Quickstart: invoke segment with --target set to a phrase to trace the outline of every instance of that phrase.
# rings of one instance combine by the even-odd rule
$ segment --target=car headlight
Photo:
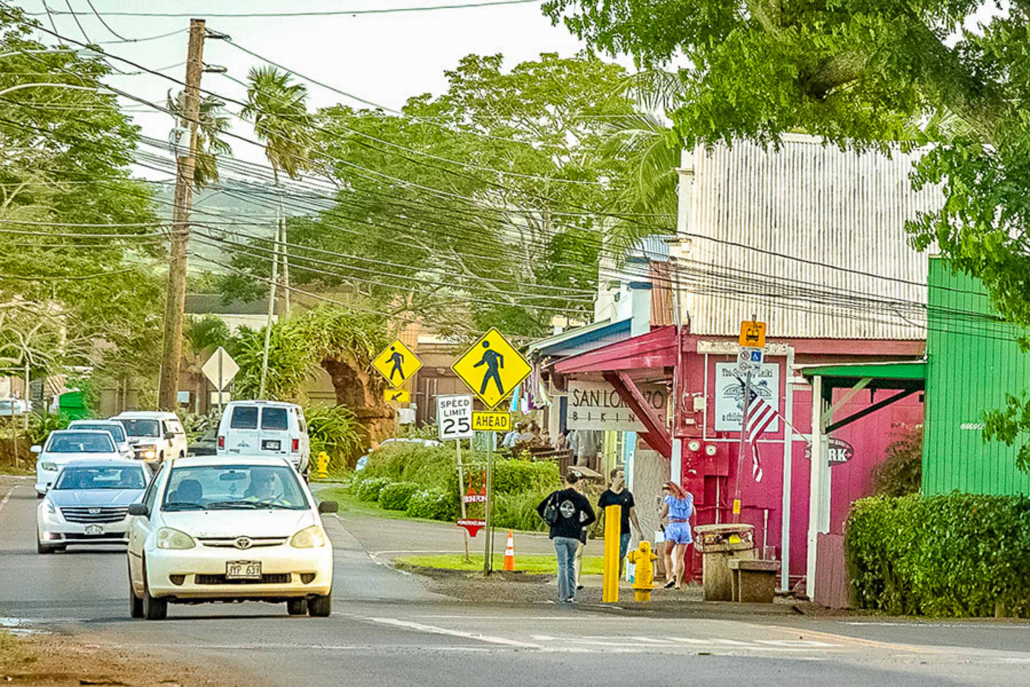
[[[162,549],[172,549],[179,550],[192,548],[196,545],[194,539],[189,535],[181,531],[171,528],[164,527],[157,531],[157,548]]]
[[[326,546],[326,535],[322,527],[317,525],[314,525],[298,531],[292,538],[290,544],[296,548],[320,548]]]
[[[154,459],[157,455],[157,450],[153,447],[148,447],[143,450],[142,455],[145,459]]]
[[[41,465],[42,470],[54,472],[58,470],[56,463],[52,462],[42,462]]]

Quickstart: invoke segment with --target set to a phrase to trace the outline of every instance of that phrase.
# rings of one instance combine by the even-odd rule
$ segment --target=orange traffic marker
[[[514,553],[513,531],[509,530],[504,559],[504,570],[509,571],[515,571]]]

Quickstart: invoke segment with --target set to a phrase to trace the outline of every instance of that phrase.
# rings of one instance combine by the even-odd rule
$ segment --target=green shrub
[[[361,481],[357,488],[356,496],[360,501],[373,502],[378,501],[381,491],[393,481],[384,477],[373,477]]]
[[[408,502],[413,493],[419,490],[419,484],[412,482],[396,482],[383,487],[379,493],[379,497],[378,501],[381,508],[385,510],[394,510],[399,511],[407,509]]]
[[[956,493],[928,498],[917,494],[897,498],[878,496],[857,501],[847,523],[845,545],[854,601],[859,607],[877,609],[897,614],[922,614],[930,616],[994,616],[997,606],[1010,615],[1030,615],[1030,499],[1025,496],[993,496]]]
[[[413,493],[408,501],[406,512],[411,517],[447,521],[456,520],[459,512],[459,505],[454,495],[437,488],[431,489],[422,489]]]
[[[324,451],[330,457],[329,472],[335,476],[345,474],[349,467],[350,458],[360,451],[364,431],[353,412],[343,406],[309,405],[303,410],[307,421],[312,462],[316,464],[318,454]]]
[[[548,461],[535,462],[527,460],[515,459],[503,459],[494,461],[494,466],[492,486],[496,494],[511,494],[548,489],[552,490],[560,487],[561,481],[556,463]]]
[[[537,505],[553,490],[547,490],[510,494],[496,493],[493,511],[493,522],[498,529],[515,529],[529,531],[547,531],[547,526],[536,510]]]
[[[922,463],[923,425],[912,426],[896,425],[892,432],[892,440],[886,450],[886,459],[873,470],[873,485],[874,493],[890,496],[902,496],[919,492],[921,487]]]

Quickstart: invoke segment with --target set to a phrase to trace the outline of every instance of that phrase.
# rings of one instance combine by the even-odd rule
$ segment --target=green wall
[[[929,303],[927,340],[926,421],[923,454],[923,492],[929,495],[958,491],[988,494],[1030,493],[1030,474],[1018,471],[1014,465],[1019,442],[1011,448],[998,441],[984,442],[982,436],[982,411],[1003,407],[1006,394],[1018,395],[1023,389],[1030,390],[1030,355],[1021,353],[1009,327],[968,313],[995,316],[980,281],[961,273],[953,274],[945,261],[935,258],[930,260],[929,279]]]

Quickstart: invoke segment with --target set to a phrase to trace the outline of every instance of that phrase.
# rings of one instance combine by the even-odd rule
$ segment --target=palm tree
[[[279,174],[280,169],[293,180],[312,167],[309,155],[312,144],[313,117],[307,111],[307,88],[302,84],[292,83],[292,74],[270,66],[251,68],[248,75],[247,104],[241,111],[242,117],[253,122],[258,139],[265,144],[266,156],[272,166],[274,182],[279,199],[277,224],[270,290],[268,317],[266,325],[264,358],[262,368],[259,395],[264,393],[276,288],[279,244],[287,242]],[[283,312],[289,314],[289,268],[284,245],[283,274],[285,282]]]
[[[231,145],[219,136],[230,128],[230,118],[225,114],[224,103],[214,96],[208,95],[200,100],[194,175],[194,187],[199,189],[216,184],[219,179],[217,163],[219,156],[232,156]],[[177,127],[189,129],[189,123],[185,118],[185,92],[181,91],[173,97],[171,89],[167,95],[167,108],[175,119]]]

